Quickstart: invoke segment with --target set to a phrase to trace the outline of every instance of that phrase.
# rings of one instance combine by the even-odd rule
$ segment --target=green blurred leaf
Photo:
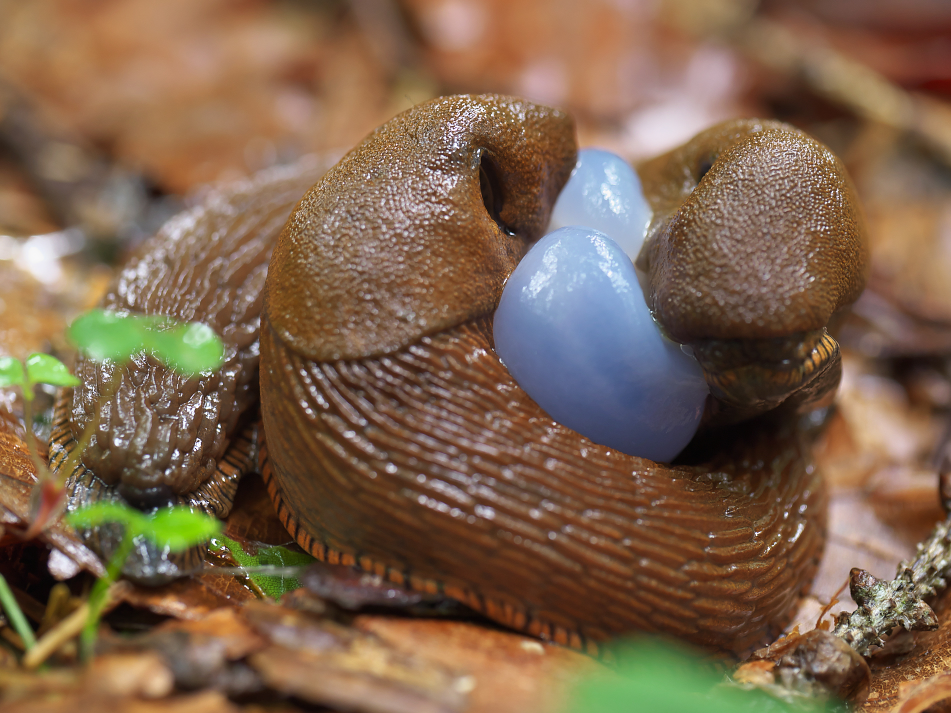
[[[142,533],[149,526],[149,518],[136,509],[118,502],[101,501],[78,509],[67,514],[65,519],[75,528],[87,528],[96,527],[106,523],[118,523],[127,527],[131,532],[132,536]]]
[[[154,542],[161,547],[168,547],[173,551],[179,551],[208,540],[220,532],[221,524],[217,519],[206,514],[181,506],[161,509],[152,515],[146,515],[133,507],[117,502],[98,502],[69,513],[66,518],[71,525],[78,528],[87,528],[99,526],[105,523],[118,523],[126,526],[133,537],[141,535]]]
[[[263,566],[306,567],[317,561],[310,555],[280,546],[274,546],[260,549],[254,554],[247,553],[239,543],[223,536],[215,539],[211,546],[216,549],[228,549],[233,560],[241,567],[250,568]],[[284,594],[302,586],[300,581],[295,577],[260,574],[249,571],[248,576],[268,598],[278,599]]]
[[[161,547],[167,547],[174,552],[180,551],[207,541],[216,535],[221,531],[221,522],[212,516],[182,506],[160,509],[148,519],[148,526],[140,533]]]
[[[67,332],[68,338],[85,354],[94,361],[112,360],[118,362],[125,362],[144,349],[145,320],[154,325],[155,318],[146,318],[123,315],[99,309],[94,309],[80,316],[71,324]]]
[[[51,355],[40,353],[33,353],[26,361],[26,371],[29,382],[34,383],[42,383],[57,386],[75,386],[82,382],[72,374],[64,364]]]
[[[17,385],[21,386],[25,385],[26,381],[24,368],[21,361],[9,356],[0,357],[0,387],[4,387]]]
[[[637,711],[656,711],[666,713],[738,713],[742,711],[793,711],[797,709],[760,691],[749,691],[718,685],[724,681],[722,676],[700,666],[697,659],[679,647],[656,640],[648,639],[630,644],[616,652],[618,660],[617,676],[595,676],[580,683],[575,689],[568,709],[569,713],[633,713]]]
[[[218,369],[224,361],[224,346],[219,336],[207,325],[197,322],[186,323],[160,316],[124,315],[97,309],[83,315],[73,322],[68,331],[68,337],[82,352],[95,361],[111,360],[122,363],[140,352],[147,350],[166,366],[187,376],[193,376]]]
[[[214,371],[222,365],[224,356],[224,345],[216,333],[207,325],[196,322],[175,325],[172,329],[150,332],[146,341],[153,354],[165,364],[180,373],[195,377],[203,372]]]

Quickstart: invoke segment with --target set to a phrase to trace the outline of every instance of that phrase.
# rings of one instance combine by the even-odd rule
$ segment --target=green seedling
[[[224,359],[224,344],[211,328],[201,323],[181,323],[166,317],[121,314],[95,309],[74,320],[66,336],[88,358],[94,361],[113,363],[112,376],[100,395],[100,403],[108,402],[114,396],[123,372],[122,367],[138,354],[146,353],[184,376],[194,377],[219,369]],[[31,505],[31,523],[27,536],[34,536],[54,521],[62,509],[65,501],[65,480],[75,468],[98,426],[98,414],[88,422],[76,446],[59,471],[61,477],[53,478],[37,454],[35,443],[28,442],[30,452],[38,471],[38,480]],[[46,354],[33,354],[24,364],[12,359],[0,363],[0,386],[17,384],[23,388],[26,422],[32,424],[32,403],[34,383],[44,383],[56,386],[77,386],[79,382],[60,361]]]
[[[79,380],[71,374],[65,365],[54,357],[40,353],[33,353],[24,362],[9,356],[0,358],[0,387],[19,387],[23,396],[24,416],[26,427],[27,450],[37,472],[37,483],[31,498],[31,524],[26,534],[27,539],[33,537],[58,515],[62,508],[65,498],[62,485],[57,483],[40,457],[33,429],[33,405],[36,384],[45,384],[61,387],[71,387],[79,384]]]
[[[195,376],[221,368],[224,357],[224,346],[217,334],[208,326],[199,322],[182,323],[166,317],[121,314],[98,309],[86,313],[75,320],[67,332],[68,338],[89,358],[95,361],[110,361],[122,364],[141,352],[150,354],[168,367],[186,376]]]
[[[224,345],[212,328],[200,323],[182,323],[165,317],[128,315],[94,309],[75,320],[66,335],[89,359],[102,362],[110,361],[116,364],[110,383],[100,397],[103,402],[114,397],[122,371],[120,367],[143,351],[180,374],[194,378],[220,368],[224,360]],[[91,652],[108,585],[117,579],[137,537],[143,537],[173,552],[178,552],[206,541],[220,532],[220,523],[210,516],[181,507],[160,510],[150,516],[122,504],[100,502],[70,513],[67,519],[75,527],[89,528],[111,522],[123,525],[123,539],[108,563],[106,576],[98,580],[89,597],[90,614],[81,637],[82,648],[87,657]],[[73,454],[78,458],[98,424],[98,419],[92,419]],[[68,461],[62,469],[64,476],[72,471],[76,464]]]
[[[75,528],[91,528],[110,523],[120,524],[123,528],[122,540],[107,564],[105,576],[97,580],[89,596],[89,613],[81,637],[81,648],[86,658],[91,654],[101,613],[106,601],[106,593],[109,585],[117,579],[137,537],[147,539],[160,548],[166,548],[172,552],[178,552],[207,541],[221,532],[221,523],[213,517],[181,506],[161,509],[149,515],[123,504],[112,502],[98,502],[69,513],[65,519]]]
[[[24,362],[10,356],[0,357],[0,388],[15,386],[20,388],[24,404],[24,417],[27,427],[27,443],[30,454],[38,473],[46,472],[46,467],[39,455],[32,429],[33,419],[33,401],[35,397],[35,388],[37,384],[46,384],[63,387],[71,387],[80,384],[79,380],[69,372],[66,366],[56,358],[46,354],[33,353]]]
[[[200,323],[182,323],[166,317],[119,314],[100,310],[93,310],[76,319],[66,334],[78,350],[94,361],[113,362],[112,377],[100,395],[100,405],[114,398],[125,365],[136,355],[146,353],[174,371],[189,377],[196,377],[219,369],[224,360],[224,345],[212,328]],[[206,515],[183,508],[171,508],[147,515],[125,505],[101,502],[69,514],[68,521],[75,527],[93,527],[110,522],[122,524],[124,532],[123,539],[107,565],[107,575],[96,583],[90,595],[90,612],[82,638],[84,652],[90,653],[108,587],[119,575],[137,537],[144,537],[172,551],[179,551],[206,541],[220,531],[220,522]],[[32,354],[25,362],[9,357],[0,357],[0,387],[19,386],[23,395],[28,450],[37,472],[37,482],[33,489],[30,525],[24,536],[28,539],[37,535],[56,520],[65,505],[65,480],[75,468],[98,426],[98,413],[86,426],[75,448],[59,470],[60,477],[54,477],[40,456],[32,429],[34,390],[37,383],[61,387],[74,387],[80,383],[59,360],[47,354]],[[34,636],[4,581],[0,585],[0,601],[27,647],[32,647]]]
[[[574,689],[568,708],[569,713],[637,713],[643,712],[674,713],[740,713],[744,711],[761,713],[765,711],[789,713],[804,710],[795,704],[774,698],[761,691],[748,691],[728,684],[724,676],[701,664],[698,658],[680,645],[660,640],[647,638],[631,642],[618,648],[616,670],[610,675],[598,674],[581,681]],[[817,702],[807,709],[813,713],[831,712],[835,710],[830,703]]]

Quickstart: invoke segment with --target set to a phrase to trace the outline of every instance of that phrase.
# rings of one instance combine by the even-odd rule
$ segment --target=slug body
[[[506,279],[548,223],[551,207],[575,164],[572,121],[560,112],[502,96],[440,98],[404,113],[373,133],[306,192],[280,235],[267,273],[260,323],[261,412],[266,439],[260,465],[282,520],[301,546],[321,558],[360,566],[416,588],[444,592],[502,622],[580,648],[629,630],[659,630],[722,648],[743,649],[783,620],[815,569],[824,539],[824,489],[808,458],[808,443],[796,427],[794,412],[825,401],[837,378],[837,353],[823,323],[856,296],[864,279],[865,257],[861,220],[845,173],[828,151],[796,131],[772,122],[732,122],[639,170],[655,214],[638,265],[647,272],[654,314],[669,336],[703,353],[704,374],[714,391],[709,427],[716,449],[699,443],[682,465],[669,466],[618,453],[552,420],[514,381],[493,350],[492,318]],[[717,273],[724,236],[702,222],[708,202],[693,198],[710,179],[716,210],[754,211],[733,238],[741,248],[781,229],[785,258],[771,262],[764,247],[747,269],[731,265],[754,321],[719,306],[732,295],[725,281],[702,283],[710,298],[695,302],[668,284],[683,269]],[[797,152],[817,158],[814,178],[830,200],[770,219],[743,203],[744,170],[758,160],[766,174],[782,178]],[[715,426],[787,402],[786,415],[745,424],[741,437]],[[187,499],[188,479],[175,476],[134,485],[140,497],[161,487]],[[789,269],[800,270],[775,296],[767,269]],[[186,293],[194,277],[188,265],[177,265]],[[698,177],[696,156],[712,156],[710,169]],[[223,440],[239,441],[240,426],[225,425]],[[84,470],[73,481],[92,485],[97,479]],[[769,147],[774,138],[784,146],[778,158]],[[680,256],[697,264],[678,269]],[[75,405],[74,421],[87,412]]]

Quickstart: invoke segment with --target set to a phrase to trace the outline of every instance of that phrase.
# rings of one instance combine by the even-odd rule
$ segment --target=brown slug
[[[123,270],[106,306],[207,321],[224,336],[230,358],[222,373],[184,383],[144,357],[122,375],[117,398],[102,410],[96,448],[72,477],[72,507],[93,498],[125,496],[141,506],[176,500],[226,515],[239,472],[249,464],[251,427],[241,428],[240,413],[253,399],[260,317],[261,412],[266,439],[260,465],[282,520],[300,545],[320,558],[363,567],[418,589],[444,592],[511,626],[582,649],[626,630],[661,630],[700,643],[740,650],[782,621],[816,567],[824,538],[824,491],[794,413],[826,402],[838,379],[838,349],[824,327],[862,288],[867,261],[860,211],[843,167],[821,144],[778,122],[731,121],[638,168],[655,215],[638,265],[649,275],[649,301],[663,330],[696,350],[715,397],[707,439],[692,447],[680,465],[661,465],[602,447],[551,420],[514,382],[493,351],[491,317],[508,274],[546,225],[551,206],[575,165],[573,122],[561,112],[502,96],[439,98],[403,113],[373,133],[303,194],[305,177],[261,179],[168,226]],[[74,433],[89,418],[110,368],[82,363],[71,415]],[[126,573],[157,581],[181,564],[144,549]],[[69,403],[62,399],[54,429],[53,463],[61,463],[71,440]],[[261,298],[261,279],[282,215],[289,213],[297,190],[303,196],[277,240]],[[733,430],[714,427],[785,403],[793,404]],[[114,533],[88,533],[101,550],[112,550]]]

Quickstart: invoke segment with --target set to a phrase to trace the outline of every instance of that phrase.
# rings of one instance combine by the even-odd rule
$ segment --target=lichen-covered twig
[[[870,646],[882,646],[886,635],[899,625],[910,631],[932,630],[938,627],[937,617],[924,600],[933,596],[947,585],[946,578],[951,570],[951,517],[937,526],[928,539],[918,545],[916,556],[912,561],[900,563],[895,580],[879,580],[862,569],[851,570],[850,592],[858,607],[850,614],[840,613],[833,633],[845,641],[861,655],[868,655]]]
[[[863,657],[868,656],[871,647],[884,645],[886,636],[899,625],[910,631],[931,630],[938,628],[937,617],[925,601],[946,587],[951,570],[951,516],[937,526],[928,539],[918,544],[915,559],[900,563],[896,578],[890,581],[877,579],[866,571],[856,568],[850,572],[850,592],[858,606],[854,612],[840,614],[832,634],[818,629],[780,641],[757,653],[734,673],[735,684],[747,689],[758,688],[781,700],[788,701],[814,697],[819,706],[829,694],[843,699],[864,698],[869,689],[870,671]],[[773,662],[772,668],[763,667],[765,662]]]

